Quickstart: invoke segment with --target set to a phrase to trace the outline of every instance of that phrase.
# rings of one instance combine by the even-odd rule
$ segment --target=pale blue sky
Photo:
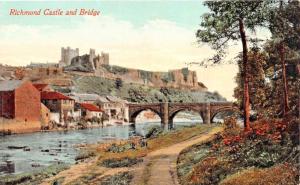
[[[188,28],[194,28],[200,21],[200,15],[206,11],[206,7],[203,6],[201,1],[143,1],[145,2],[137,1],[72,1],[74,2],[66,1],[46,1],[42,2],[30,1],[6,1],[0,3],[1,12],[0,23],[3,24],[37,25],[59,25],[63,27],[77,24],[84,18],[80,16],[74,17],[66,17],[68,16],[58,17],[40,16],[36,17],[20,16],[9,16],[8,13],[11,8],[27,10],[52,8],[51,9],[61,8],[63,10],[79,8],[96,9],[101,11],[102,15],[111,16],[117,19],[131,22],[135,26],[143,26],[148,21],[155,19],[163,19],[175,22],[180,26]],[[70,24],[66,24],[66,22],[70,22]]]
[[[202,1],[91,1],[45,1],[41,2],[33,1],[0,1],[0,63],[12,65],[26,65],[32,62],[53,62],[57,63],[60,59],[60,48],[69,46],[72,48],[79,48],[80,55],[88,53],[90,48],[96,49],[97,54],[102,51],[110,53],[110,63],[116,65],[147,70],[158,71],[167,71],[171,69],[178,69],[186,66],[187,62],[201,61],[212,56],[214,52],[211,48],[206,45],[201,45],[197,44],[195,34],[201,21],[200,16],[209,10],[203,6]],[[235,86],[234,77],[237,71],[236,66],[222,66],[224,65],[213,68],[203,68],[194,66],[190,68],[197,71],[199,81],[203,82],[211,91],[218,91],[229,100],[232,99],[233,89]],[[44,9],[48,8],[53,10],[59,8],[65,11],[78,8],[96,9],[101,11],[101,15],[96,17],[84,16],[74,16],[70,17],[66,16],[10,16],[9,12],[11,8],[27,10]],[[232,47],[229,56],[235,56],[236,52],[241,50],[239,47]]]

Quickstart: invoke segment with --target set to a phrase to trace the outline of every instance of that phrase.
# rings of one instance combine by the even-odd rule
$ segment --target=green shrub
[[[116,159],[109,159],[102,161],[101,165],[109,168],[115,168],[126,167],[130,167],[134,165],[143,161],[144,160],[136,158],[132,158],[124,157],[126,158]]]
[[[243,170],[243,171],[228,177],[223,181],[219,184],[222,185],[238,185],[236,184],[243,185],[268,185],[266,184],[273,185],[298,185],[299,183],[299,179],[297,173],[297,169],[294,168],[289,165],[284,165],[280,164],[271,168],[264,169],[260,169],[254,168]]]
[[[195,166],[190,174],[189,173],[187,184],[198,185],[218,184],[219,182],[225,178],[228,174],[232,173],[233,167],[232,169],[232,164],[230,164],[228,160],[221,159],[214,157],[207,157],[202,161]]]
[[[223,135],[227,137],[230,136],[236,136],[240,134],[241,130],[237,123],[237,122],[236,118],[232,117],[231,117],[224,119],[225,130],[224,128],[224,133]]]
[[[94,184],[94,181],[98,181],[97,177],[99,177],[103,174],[101,173],[90,173],[86,174],[83,174],[85,175],[81,176],[75,180],[67,184],[70,185],[79,185]]]
[[[114,74],[118,74],[122,75],[127,73],[128,71],[128,69],[123,67],[111,65],[102,65],[107,71]]]
[[[236,149],[228,154],[232,161],[241,165],[241,166],[248,167],[254,166],[257,167],[270,167],[279,162],[283,161],[290,153],[293,149],[289,140],[289,144],[285,144],[283,145],[280,143],[275,142],[270,139],[266,138],[259,138],[261,139],[251,140],[247,140],[238,144],[234,147]]]
[[[164,132],[163,128],[162,128],[159,126],[155,126],[151,128],[150,128],[146,135],[144,136],[147,138],[155,138],[162,134]]]
[[[119,173],[115,175],[111,176],[105,177],[101,180],[101,185],[126,185],[130,184],[131,180],[133,179],[133,175],[128,172],[122,172],[124,173]]]
[[[195,165],[204,159],[210,152],[210,148],[209,146],[205,144],[205,145],[194,146],[183,151],[180,155],[177,162],[177,173],[180,179],[185,177],[187,174],[191,172],[194,166]]]
[[[90,158],[96,156],[95,152],[91,151],[81,150],[77,156],[75,158],[76,161],[85,159]]]
[[[65,170],[69,168],[69,165],[65,164],[61,164],[59,165],[53,165],[49,166],[44,169],[41,170],[41,171],[29,173],[24,173],[15,175],[11,175],[3,176],[0,178],[0,184],[3,185],[15,185],[20,184],[25,185],[38,184],[43,180],[47,178],[51,177],[57,174],[61,171]]]
[[[131,149],[132,147],[130,144],[130,143],[125,144],[121,145],[117,145],[114,143],[110,145],[110,147],[106,150],[107,152],[120,153]]]

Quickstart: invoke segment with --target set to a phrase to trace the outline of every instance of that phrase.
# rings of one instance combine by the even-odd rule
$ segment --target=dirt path
[[[103,178],[104,176],[108,176],[118,174],[116,173],[123,172],[131,170],[127,168],[113,168],[97,167],[95,166],[96,160],[92,160],[90,161],[71,166],[71,168],[61,172],[57,175],[50,178],[44,180],[40,185],[51,185],[54,179],[64,178],[62,185],[65,185],[85,175],[92,174],[97,174],[97,178],[93,179],[93,181],[97,181],[99,179]],[[92,182],[89,184],[93,184]]]
[[[96,165],[96,160],[94,159],[81,163],[74,165],[69,169],[61,172],[57,175],[53,177],[44,180],[44,182],[40,185],[51,185],[54,179],[64,178],[62,185],[65,185],[73,181],[86,174],[97,174],[97,178],[93,180],[97,181],[105,176],[114,175],[120,172],[130,171],[135,175],[130,185],[178,185],[177,173],[176,164],[179,153],[184,149],[193,145],[207,140],[219,132],[222,131],[222,127],[217,127],[206,133],[201,135],[171,146],[154,151],[148,154],[144,159],[142,163],[132,168],[109,168],[101,167]],[[92,182],[89,184],[93,184]]]
[[[176,166],[177,159],[180,152],[184,149],[198,143],[205,141],[214,136],[218,132],[222,131],[222,128],[218,127],[209,132],[193,138],[189,140],[173,145],[169,147],[154,151],[150,153],[144,158],[144,162],[139,165],[133,172],[134,173],[134,177],[130,185],[179,185],[178,180]]]

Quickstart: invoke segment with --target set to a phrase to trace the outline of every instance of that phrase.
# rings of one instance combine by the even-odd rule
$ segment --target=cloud
[[[4,25],[0,27],[1,42],[0,47],[0,63],[15,65],[25,65],[31,62],[58,62],[60,57],[60,47],[69,46],[73,48],[79,48],[80,54],[84,54],[88,52],[89,48],[95,48],[97,52],[105,51],[110,53],[110,59],[112,64],[129,67],[159,71],[166,71],[170,69],[185,67],[185,62],[198,61],[207,58],[215,52],[205,45],[199,47],[195,42],[195,30],[190,30],[179,26],[175,23],[167,20],[158,19],[147,22],[141,27],[137,27],[127,21],[118,20],[112,17],[106,16],[98,17],[86,17],[81,21],[78,22],[77,27],[68,27],[68,23],[62,27],[60,26],[43,26],[37,25],[31,26],[9,25]],[[198,73],[198,80],[205,83],[211,91],[218,91],[228,99],[232,99],[233,88],[235,85],[232,79],[236,73],[235,66],[231,66],[205,69],[193,67]],[[233,57],[238,50],[238,46],[230,48],[230,53],[229,57]]]

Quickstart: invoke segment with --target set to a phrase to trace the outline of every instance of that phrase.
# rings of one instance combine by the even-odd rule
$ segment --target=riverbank
[[[90,184],[102,182],[105,184],[123,184],[120,182],[128,182],[134,179],[133,178],[134,170],[137,170],[139,165],[145,164],[148,155],[153,155],[150,153],[166,148],[170,147],[170,151],[172,150],[172,146],[184,142],[180,146],[184,148],[190,145],[185,145],[202,135],[206,135],[209,133],[215,133],[221,127],[216,127],[216,125],[200,125],[202,126],[184,127],[178,130],[172,131],[165,133],[158,129],[153,129],[151,133],[148,137],[147,142],[143,144],[141,143],[133,145],[131,140],[125,143],[112,145],[104,147],[100,144],[96,145],[91,145],[88,149],[95,152],[95,157],[83,160],[80,164],[74,165],[68,170],[63,171],[57,175],[44,181],[43,185],[50,184],[55,180],[59,180],[61,184]]]
[[[117,120],[105,121],[103,124],[99,123],[91,123],[93,122],[81,123],[82,122],[68,124],[67,126],[52,126],[52,128],[42,128],[40,122],[28,123],[20,122],[12,120],[6,121],[1,121],[4,119],[0,120],[0,137],[2,136],[11,135],[28,134],[40,132],[52,132],[69,131],[80,130],[98,128],[108,127],[112,126],[121,125],[130,125],[130,123],[119,120]],[[28,125],[32,125],[29,128]]]
[[[96,143],[103,143],[109,141],[107,140],[127,139],[134,130],[128,126],[111,126],[109,127],[88,129],[80,130],[52,132],[39,132],[27,134],[7,135],[9,136],[0,137],[0,177],[11,174],[29,173],[33,171],[40,170],[48,166],[60,163],[72,164],[76,163],[75,159],[79,153],[80,149],[75,146]],[[136,126],[136,131],[145,129],[154,124],[140,124]]]
[[[297,148],[299,144],[299,133],[298,128],[299,124],[299,120],[260,120],[252,123],[252,130],[245,132],[239,128],[234,120],[227,120],[224,132],[213,139],[203,144],[198,144],[188,148],[180,153],[177,163],[177,172],[179,179],[180,185],[205,185],[209,184],[232,185],[242,184],[245,185],[251,185],[255,184],[260,185],[268,184],[277,185],[299,185],[299,148]]]

